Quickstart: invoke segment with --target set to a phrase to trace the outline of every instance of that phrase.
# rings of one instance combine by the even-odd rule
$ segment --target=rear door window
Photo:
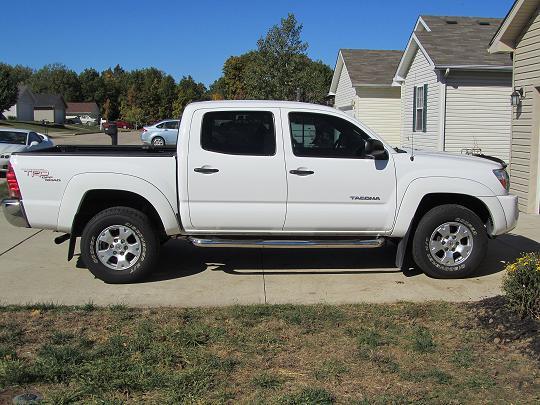
[[[274,118],[272,113],[267,111],[220,111],[218,112],[209,112],[203,115],[201,138],[201,145],[204,150],[225,154],[242,155],[271,156],[276,153],[276,146],[274,122]]]

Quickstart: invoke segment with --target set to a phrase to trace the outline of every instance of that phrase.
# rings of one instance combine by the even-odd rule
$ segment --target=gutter
[[[484,65],[435,65],[434,69],[446,70],[446,69],[469,70],[477,70],[481,71],[486,70],[492,70],[507,71],[511,72],[514,68],[511,66],[504,66]]]

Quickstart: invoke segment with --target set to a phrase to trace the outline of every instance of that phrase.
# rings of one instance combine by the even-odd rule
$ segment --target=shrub
[[[502,287],[508,302],[509,307],[513,310],[517,312],[519,316],[524,317],[528,315],[535,319],[540,319],[540,253],[526,253],[519,258],[513,263],[506,267],[506,273],[503,279],[503,283]]]

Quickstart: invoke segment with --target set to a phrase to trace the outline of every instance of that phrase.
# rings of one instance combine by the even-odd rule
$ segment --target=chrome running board
[[[212,248],[217,247],[242,248],[336,248],[377,248],[383,246],[385,239],[383,238],[359,240],[348,239],[342,240],[282,240],[242,239],[208,238],[188,237],[189,241],[194,245],[198,247],[208,247]]]

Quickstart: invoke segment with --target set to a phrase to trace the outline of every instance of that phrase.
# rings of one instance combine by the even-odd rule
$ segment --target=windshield
[[[25,145],[26,145],[27,134],[22,132],[6,131],[0,131],[0,143],[10,144]]]

